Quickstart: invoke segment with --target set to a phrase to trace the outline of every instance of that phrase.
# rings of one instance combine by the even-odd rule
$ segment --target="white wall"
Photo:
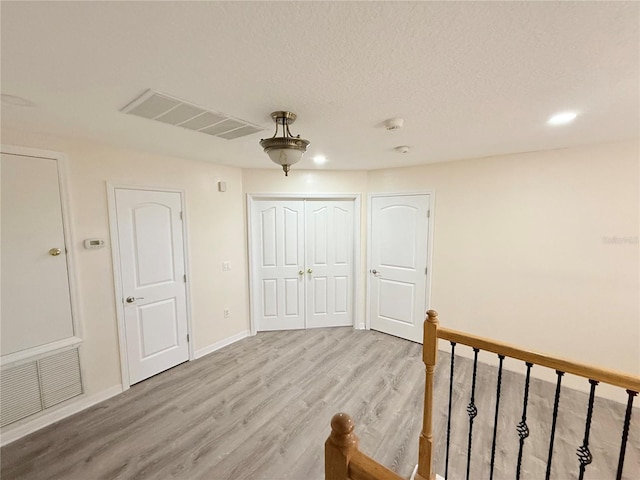
[[[237,240],[244,237],[245,228],[243,214],[242,173],[241,169],[114,148],[89,142],[34,135],[3,129],[2,140],[4,144],[60,151],[68,156],[68,184],[72,226],[76,240],[69,250],[75,256],[78,273],[80,315],[83,329],[82,362],[86,394],[93,395],[121,384],[113,276],[108,219],[106,183],[166,187],[186,190],[186,211],[189,230],[190,278],[194,346],[197,351],[248,329],[246,256],[243,244]],[[107,247],[99,250],[87,250],[82,247],[82,240],[97,237],[107,240]],[[217,180],[227,181],[227,193],[218,193]],[[222,272],[222,261],[231,261],[231,272]],[[224,307],[230,308],[231,317],[223,319]]]
[[[432,296],[431,307],[439,311],[442,324],[448,327],[498,339],[533,349],[634,374],[640,373],[639,208],[639,149],[637,141],[614,144],[459,161],[416,167],[370,171],[368,178],[369,192],[435,190],[435,215]],[[622,243],[608,243],[616,237],[630,237]]]

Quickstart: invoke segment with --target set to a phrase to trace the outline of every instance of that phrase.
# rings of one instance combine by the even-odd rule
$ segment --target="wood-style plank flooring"
[[[112,479],[319,480],[323,478],[323,444],[328,435],[331,415],[341,410],[353,416],[362,451],[407,478],[417,461],[418,438],[421,426],[424,376],[420,345],[376,332],[336,328],[260,333],[193,362],[186,363],[132,387],[129,391],[4,447],[1,451],[1,479]],[[525,442],[521,479],[544,479],[555,384],[532,380],[527,421],[532,435]],[[583,441],[587,394],[563,390],[551,479],[577,479],[578,464],[575,450]],[[597,399],[590,444],[594,459],[586,471],[585,479],[614,479],[619,451],[624,405]],[[515,429],[522,412],[523,375],[504,373],[494,479],[515,479],[518,439]],[[480,412],[474,422],[471,479],[488,478],[495,398],[496,368],[480,364],[477,376],[476,403]],[[465,478],[468,420],[465,409],[469,399],[472,361],[457,356],[449,479]],[[435,438],[437,443],[435,463],[438,474],[443,474],[450,356],[442,352],[436,372]],[[624,479],[640,479],[640,412],[634,408]]]

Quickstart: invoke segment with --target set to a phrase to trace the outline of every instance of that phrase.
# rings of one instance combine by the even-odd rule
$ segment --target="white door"
[[[353,314],[354,202],[337,200],[254,200],[251,209],[252,297],[254,321],[258,331],[353,325]]]
[[[371,328],[403,338],[422,343],[423,335],[423,325],[426,309],[426,283],[427,275],[429,195],[398,195],[396,196],[372,196],[370,210],[370,236],[369,307],[371,322]]]
[[[2,153],[0,166],[1,184],[1,294],[2,298],[1,315],[1,352],[5,355],[74,336],[67,265],[67,250],[65,246],[57,160]]]
[[[354,249],[353,237],[354,205],[352,201],[306,200],[305,218],[306,228],[305,261],[306,273],[306,328],[321,327],[348,326],[353,324],[352,306],[353,264]]]
[[[305,266],[304,261],[304,202],[300,200],[284,201],[260,200],[253,203],[251,222],[252,240],[253,301],[257,330],[261,331],[305,328],[304,297]]]
[[[130,384],[133,384],[188,360],[187,321],[185,279],[185,265],[181,216],[181,193],[128,189],[115,189],[117,225],[117,237],[120,255],[120,263],[127,357]]]

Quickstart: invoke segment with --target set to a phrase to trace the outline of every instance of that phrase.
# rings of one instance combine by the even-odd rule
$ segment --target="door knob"
[[[62,252],[63,251],[59,248],[51,248],[48,253],[52,256],[59,256]]]
[[[374,276],[376,276],[380,275],[380,271],[379,273],[376,269],[372,269],[371,272]]]
[[[298,274],[301,275],[305,274],[304,273],[304,270],[299,270]]]
[[[137,300],[140,299],[144,299],[144,297],[136,297],[130,296],[125,299],[125,301],[128,303],[133,303]]]
[[[313,273],[313,271],[310,267],[307,271],[308,275],[309,274]]]

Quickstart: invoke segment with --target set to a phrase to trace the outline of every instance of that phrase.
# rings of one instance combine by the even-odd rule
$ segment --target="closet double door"
[[[251,244],[252,308],[255,330],[260,331],[298,329],[321,327],[348,326],[353,324],[354,230],[354,200],[338,200],[320,199],[286,200],[259,199],[251,201]]]

